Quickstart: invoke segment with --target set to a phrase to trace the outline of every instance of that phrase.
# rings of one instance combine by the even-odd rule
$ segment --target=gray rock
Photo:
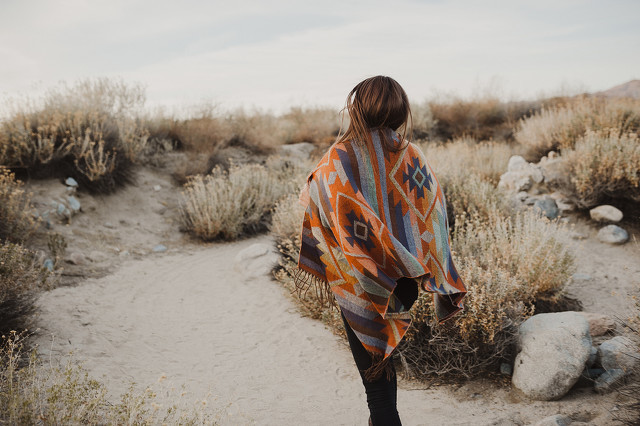
[[[557,414],[552,416],[546,417],[533,425],[538,426],[568,426],[573,422],[568,416]]]
[[[81,208],[81,205],[79,201],[73,196],[67,196],[67,201],[70,209],[75,213],[79,212]]]
[[[513,369],[510,363],[501,363],[500,368],[500,370],[501,374],[511,376],[513,373]]]
[[[115,228],[114,224],[110,222],[106,222],[102,225],[105,227],[111,229]]]
[[[554,313],[534,315],[522,324],[519,329],[518,346],[520,351],[516,357],[512,381],[515,387],[532,399],[543,400],[552,400],[560,398],[567,393],[579,378],[584,369],[590,354],[592,344],[587,320],[577,312]]]
[[[161,190],[163,188],[159,185],[155,185],[153,188],[156,192]]]
[[[54,270],[54,261],[51,259],[46,259],[43,264],[44,267],[51,272],[55,271]]]
[[[589,357],[586,363],[586,367],[589,368],[593,367],[597,359],[598,355],[598,348],[594,346],[591,347],[591,348]]]
[[[549,219],[551,220],[556,219],[559,215],[559,210],[555,200],[549,196],[545,196],[542,198],[537,200],[534,204],[534,209],[538,211]]]
[[[66,262],[76,265],[82,265],[86,264],[86,258],[83,253],[77,252],[72,252],[65,258]]]
[[[521,202],[525,202],[529,197],[529,194],[525,191],[520,191],[515,196],[517,200]]]
[[[242,273],[245,277],[250,278],[261,276],[268,275],[273,267],[277,264],[279,258],[277,254],[273,249],[271,245],[265,244],[257,243],[251,245],[237,253],[234,260],[236,270]]]
[[[608,225],[599,230],[598,235],[598,239],[602,242],[612,244],[624,244],[629,240],[629,236],[626,230],[616,225]]]
[[[165,245],[159,244],[153,248],[153,252],[159,253],[168,251],[167,250],[167,248]]]
[[[316,148],[312,143],[306,142],[302,142],[293,144],[283,145],[280,148],[281,154],[286,157],[294,159],[305,160],[309,158],[311,154]]]
[[[572,239],[577,240],[583,240],[588,238],[588,236],[587,234],[575,231],[569,233]]]
[[[498,186],[504,189],[517,192],[525,191],[529,190],[532,186],[533,182],[530,176],[525,172],[516,171],[518,172],[507,172],[501,176]]]
[[[601,365],[606,370],[620,369],[626,373],[629,373],[638,363],[638,354],[637,349],[634,344],[630,339],[623,336],[617,336],[604,342],[598,347],[598,353]]]
[[[613,206],[609,205],[600,205],[590,210],[590,215],[591,219],[600,222],[607,222],[616,223],[622,220],[623,214],[620,210]]]
[[[599,393],[606,393],[614,389],[624,381],[625,373],[622,369],[614,369],[606,371],[595,380],[594,387],[595,391]]]
[[[65,184],[70,187],[78,187],[78,183],[77,182],[74,178],[70,177],[69,177],[65,180]]]

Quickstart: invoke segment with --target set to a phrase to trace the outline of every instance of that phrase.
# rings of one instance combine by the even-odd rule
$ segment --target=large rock
[[[553,313],[534,315],[522,324],[519,329],[518,346],[520,351],[516,357],[512,381],[515,387],[522,391],[528,397],[539,400],[552,400],[560,398],[576,383],[585,367],[591,351],[591,337],[589,333],[589,325],[585,317],[576,312]]]
[[[606,370],[620,369],[627,373],[634,369],[638,362],[640,354],[636,345],[630,339],[623,336],[617,336],[602,343],[598,349],[598,353],[601,365]]]
[[[591,219],[600,222],[609,222],[616,223],[622,220],[623,214],[620,210],[613,206],[609,205],[600,205],[590,210],[590,215]]]
[[[235,269],[241,272],[245,277],[250,278],[267,275],[278,262],[278,256],[270,244],[255,243],[237,253],[234,260],[235,264]]]
[[[528,163],[522,156],[512,156],[509,160],[507,172],[502,175],[498,187],[517,192],[529,190],[534,183],[540,183],[543,181],[544,177],[540,168],[533,164]]]
[[[599,230],[598,235],[598,239],[602,242],[612,244],[624,244],[629,240],[629,236],[626,230],[616,225],[607,225]]]
[[[592,337],[601,336],[608,332],[613,331],[616,327],[615,321],[610,316],[602,314],[597,313],[585,312],[580,312],[585,318],[588,321],[590,330],[590,334]]]
[[[282,155],[290,159],[306,160],[310,157],[311,153],[315,150],[315,146],[311,143],[307,142],[302,142],[293,144],[283,145],[280,148]]]
[[[614,389],[624,381],[626,374],[622,369],[613,369],[606,371],[595,379],[594,388],[597,393],[606,393]]]

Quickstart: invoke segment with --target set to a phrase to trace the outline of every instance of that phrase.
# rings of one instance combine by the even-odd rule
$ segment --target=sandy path
[[[235,253],[255,243],[271,244],[267,236],[234,243],[212,245],[191,253],[157,255],[126,263],[112,275],[87,281],[80,286],[59,288],[43,295],[39,302],[42,333],[38,340],[43,353],[65,354],[72,350],[94,377],[102,378],[113,394],[120,394],[132,380],[141,385],[154,384],[164,374],[173,385],[183,386],[193,398],[211,393],[215,400],[209,405],[224,409],[222,424],[314,425],[365,424],[368,416],[362,386],[347,346],[320,323],[301,316],[282,288],[265,273],[247,278],[245,265],[234,265]],[[401,381],[399,395],[399,409],[405,425],[443,425],[530,424],[545,416],[562,413],[592,424],[611,424],[608,410],[614,406],[614,396],[597,396],[589,389],[573,391],[561,401],[544,403],[523,400],[506,389],[479,380],[459,387],[449,386],[411,390],[423,385]]]

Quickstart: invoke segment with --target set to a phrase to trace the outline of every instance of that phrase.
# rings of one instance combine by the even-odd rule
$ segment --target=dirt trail
[[[210,394],[213,400],[208,405],[214,411],[223,410],[221,424],[265,424],[351,425],[366,424],[368,413],[362,386],[347,346],[319,322],[301,316],[283,289],[265,272],[247,275],[250,265],[235,263],[234,258],[239,251],[255,243],[272,244],[267,236],[239,242],[206,246],[192,253],[154,254],[140,260],[128,260],[111,275],[87,280],[79,286],[59,288],[44,294],[39,301],[41,332],[39,339],[41,351],[62,355],[72,351],[94,377],[102,379],[114,395],[124,392],[132,380],[141,385],[154,384],[165,374],[167,381],[187,391],[187,397],[197,398]],[[511,390],[482,380],[459,386],[440,386],[424,390],[425,385],[401,380],[398,398],[401,417],[405,425],[520,425],[533,423],[546,416],[560,413],[570,415],[573,420],[599,425],[612,424],[609,411],[615,408],[615,395],[598,396],[590,389],[574,390],[559,402],[533,402],[522,399]],[[583,284],[591,288],[599,277],[597,263],[586,260],[585,273],[593,273],[594,279]],[[604,294],[590,292],[588,306],[600,309]],[[637,264],[629,265],[637,279]]]

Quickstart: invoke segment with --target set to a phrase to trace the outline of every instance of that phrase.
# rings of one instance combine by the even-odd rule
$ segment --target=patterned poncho
[[[301,203],[306,207],[302,231],[298,281],[314,282],[329,288],[347,321],[365,348],[375,359],[386,360],[402,339],[411,323],[409,306],[404,306],[394,292],[398,280],[403,277],[414,278],[421,288],[434,294],[436,316],[443,321],[462,309],[462,300],[466,291],[453,263],[449,241],[449,230],[444,195],[432,169],[419,148],[411,143],[396,153],[385,148],[381,136],[401,147],[397,134],[390,129],[371,132],[371,140],[364,145],[349,141],[334,144],[310,174],[300,197]]]

